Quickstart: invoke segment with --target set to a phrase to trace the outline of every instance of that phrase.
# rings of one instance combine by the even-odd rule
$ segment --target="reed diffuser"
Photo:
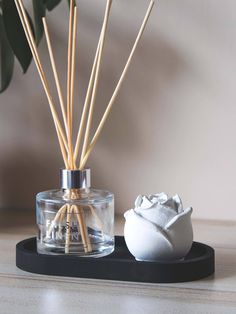
[[[91,189],[90,176],[90,169],[86,169],[86,163],[100,135],[113,106],[144,30],[155,1],[151,1],[126,64],[110,100],[93,136],[91,134],[93,116],[95,105],[104,46],[112,0],[107,0],[103,23],[96,51],[77,133],[74,142],[73,126],[74,122],[74,98],[76,51],[77,27],[77,6],[75,0],[70,1],[69,31],[68,40],[67,94],[65,100],[62,91],[47,23],[44,16],[43,24],[53,73],[59,101],[60,117],[54,100],[52,96],[47,78],[41,61],[30,25],[22,0],[14,0],[29,44],[42,83],[45,91],[55,127],[64,164],[64,168],[60,170],[61,186],[59,190],[53,190],[39,193],[36,198],[37,223],[39,231],[37,242],[37,249],[39,253],[48,254],[75,254],[81,256],[87,256],[100,257],[111,253],[114,249],[114,234],[113,230],[114,220],[114,197],[111,192]]]

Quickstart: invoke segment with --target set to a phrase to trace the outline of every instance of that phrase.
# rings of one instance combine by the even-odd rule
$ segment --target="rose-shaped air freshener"
[[[185,257],[191,248],[193,240],[193,233],[191,219],[192,208],[183,209],[182,201],[178,195],[170,198],[164,193],[147,196],[138,196],[135,202],[135,208],[126,211],[124,215],[126,220],[124,231],[124,235],[127,246],[132,255],[138,260],[145,261],[173,261],[181,259]]]

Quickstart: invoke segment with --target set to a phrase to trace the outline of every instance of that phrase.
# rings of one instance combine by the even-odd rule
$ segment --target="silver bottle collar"
[[[91,173],[90,169],[78,170],[74,170],[60,169],[60,180],[61,188],[64,189],[83,189],[90,188],[91,186]]]

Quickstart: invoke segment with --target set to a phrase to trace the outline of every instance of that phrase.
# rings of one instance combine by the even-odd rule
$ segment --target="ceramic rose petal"
[[[182,201],[177,194],[173,198],[169,198],[165,193],[161,193],[148,196],[139,196],[135,203],[135,209],[128,210],[125,214],[126,221],[124,231],[125,240],[128,248],[137,260],[142,260],[151,261],[158,260],[162,261],[177,260],[183,258],[189,251],[191,247],[193,239],[193,235],[191,219],[192,208],[183,209]]]

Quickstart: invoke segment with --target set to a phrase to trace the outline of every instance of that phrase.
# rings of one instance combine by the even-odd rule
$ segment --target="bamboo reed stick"
[[[55,217],[52,222],[48,231],[47,235],[49,238],[51,234],[53,230],[53,229],[59,220],[61,220],[61,216],[63,211],[67,208],[67,205],[63,205],[58,211]]]
[[[67,76],[67,118],[68,132],[67,136],[68,144],[68,157],[70,168],[73,169],[73,151],[72,134],[72,130],[71,115],[72,117],[71,110],[71,84],[72,84],[71,80],[72,60],[72,51],[73,39],[74,9],[74,0],[70,0],[70,5],[69,26],[68,47],[68,55]]]
[[[61,212],[60,221],[61,222],[64,220],[67,209],[67,208],[65,205],[63,206],[58,210]]]
[[[84,249],[86,253],[91,251],[91,245],[88,236],[87,229],[86,225],[84,221],[83,211],[77,206],[73,206],[73,209],[75,214],[77,218],[80,229],[81,236],[84,248]]]
[[[76,55],[76,48],[77,30],[77,8],[75,5],[74,9],[73,28],[72,47],[71,66],[71,93],[70,97],[71,101],[70,103],[71,107],[71,121],[73,117],[74,96],[74,89],[75,73]]]
[[[69,253],[70,243],[71,228],[72,212],[72,206],[68,205],[67,206],[67,211],[66,228],[66,236],[65,249],[65,253],[67,254]]]
[[[76,48],[77,28],[77,8],[75,5],[74,10],[73,29],[72,47],[71,66],[71,84],[70,107],[70,111],[71,127],[72,133],[71,131],[71,136],[73,136],[73,122],[74,102],[74,92],[75,74],[76,54]],[[74,158],[74,149],[73,149],[71,157],[71,161],[72,163],[73,169],[76,169],[76,166]]]
[[[99,52],[97,64],[94,81],[89,112],[88,117],[87,124],[85,132],[84,140],[81,157],[81,161],[82,161],[86,152],[88,146],[90,135],[92,123],[94,108],[97,92],[100,71],[102,58],[105,39],[107,28],[110,10],[112,2],[112,0],[107,0],[106,8],[105,13],[103,27],[102,35]]]
[[[64,145],[63,140],[58,129],[58,125],[56,125],[56,132],[58,137],[59,143],[59,144],[61,151],[64,163],[66,169],[69,169],[69,165],[66,152]]]
[[[66,114],[65,107],[65,103],[59,78],[56,64],[53,51],[50,37],[49,33],[48,28],[45,17],[42,18],[47,44],[50,58],[50,59],[53,71],[55,81],[59,99],[60,103],[61,109],[62,114],[66,133],[68,133],[67,126]]]
[[[97,64],[98,57],[100,46],[101,39],[102,33],[102,29],[100,35],[98,44],[94,60],[88,86],[84,104],[83,107],[80,123],[80,124],[77,136],[75,148],[74,153],[74,160],[76,161],[78,157],[80,147],[84,129],[86,121],[86,117],[89,105],[89,101],[91,96],[92,88],[94,81],[95,72]]]
[[[49,90],[49,87],[43,67],[39,57],[36,44],[33,36],[28,18],[23,5],[22,0],[15,0],[16,5],[20,16],[25,33],[34,58],[35,61],[36,59],[36,63],[40,76],[41,80],[43,84],[49,103],[53,118],[58,126],[58,129],[63,139],[63,140],[65,147],[67,147],[66,142],[65,135],[62,129],[60,121],[57,114],[53,100],[51,94]]]
[[[73,28],[74,10],[74,0],[70,0],[70,4],[69,21],[69,25],[68,42],[68,46],[67,59],[68,57],[67,64],[67,120],[70,119],[71,115],[70,114],[70,107],[71,87],[71,72],[72,54],[72,46]]]
[[[138,44],[141,38],[145,28],[151,12],[155,1],[151,1],[150,3],[139,32],[134,44],[127,62],[120,78],[113,94],[109,103],[101,120],[92,140],[84,157],[81,163],[80,164],[80,169],[83,169],[91,152],[95,145],[100,135],[106,121],[110,113],[116,98],[124,80],[126,74],[128,70],[135,52]]]
[[[61,127],[59,119],[57,115],[53,101],[49,90],[48,85],[46,78],[39,56],[37,52],[36,45],[30,28],[28,19],[26,14],[22,3],[21,0],[15,0],[15,3],[26,35],[35,63],[37,68],[48,100],[52,115],[56,130],[59,142],[60,147],[63,157],[65,165],[66,165],[66,161],[64,157],[65,155],[65,147],[67,150],[67,145],[66,140]],[[62,144],[63,141],[63,146]]]

